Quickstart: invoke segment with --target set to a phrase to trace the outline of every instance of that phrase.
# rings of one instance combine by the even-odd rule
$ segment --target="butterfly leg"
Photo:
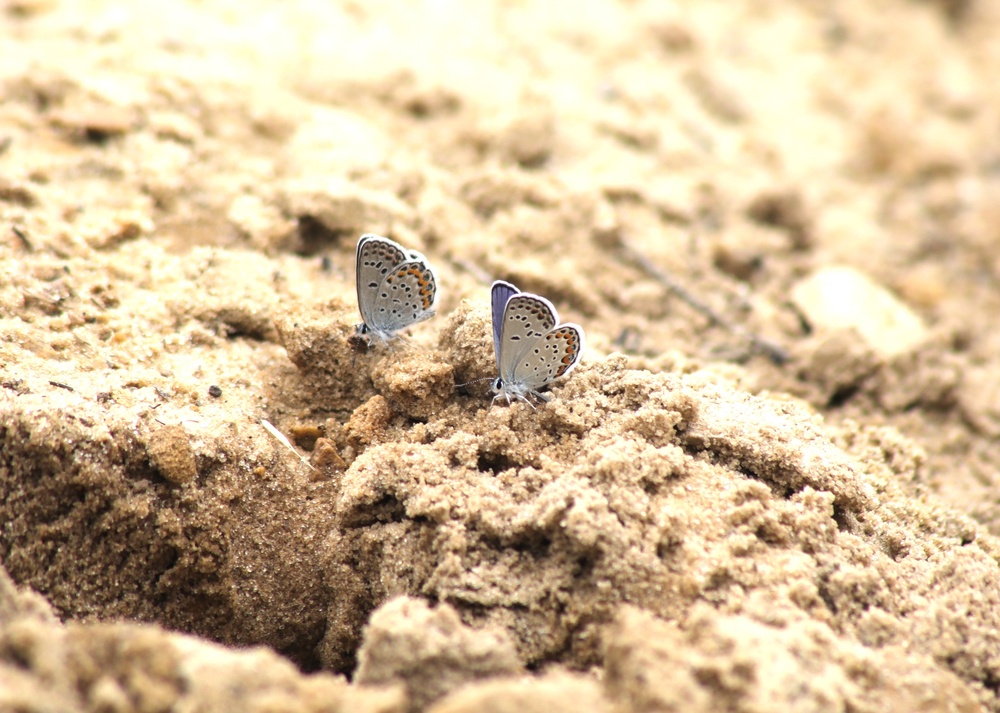
[[[517,398],[525,403],[534,410],[537,410],[535,406],[531,401],[531,400],[524,395],[517,394]],[[528,393],[534,393],[533,391]]]

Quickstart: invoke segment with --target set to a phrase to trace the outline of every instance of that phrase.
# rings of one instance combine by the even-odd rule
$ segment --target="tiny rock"
[[[147,452],[151,462],[164,479],[176,485],[180,485],[194,480],[197,474],[197,467],[194,453],[188,436],[183,427],[174,425],[161,428],[151,434],[147,444]]]

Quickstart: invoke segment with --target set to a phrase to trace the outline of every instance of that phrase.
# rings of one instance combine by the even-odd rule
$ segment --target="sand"
[[[0,692],[0,710],[35,711],[887,711],[1000,711],[1000,291],[1000,44],[1000,8],[985,0],[806,3],[779,1],[508,3],[201,2],[10,0],[0,7]],[[587,332],[587,350],[578,369],[552,386],[548,404],[492,403],[489,285],[498,278],[545,296]],[[438,315],[408,330],[405,341],[356,352],[355,243],[372,231],[425,253],[439,275]]]

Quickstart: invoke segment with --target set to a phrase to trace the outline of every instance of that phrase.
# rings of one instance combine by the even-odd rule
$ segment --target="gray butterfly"
[[[584,347],[584,332],[580,326],[572,323],[560,324],[558,314],[551,302],[540,296],[522,292],[508,282],[495,281],[491,290],[492,322],[495,352],[499,377],[492,382],[494,400],[504,396],[509,404],[512,398],[530,403],[529,394],[543,401],[549,400],[540,391],[554,380],[570,372],[578,363]]]
[[[355,344],[363,343],[366,348],[372,344],[373,338],[385,343],[397,337],[397,332],[411,325],[433,317],[437,296],[437,282],[435,272],[421,253],[406,249],[392,240],[373,234],[365,234],[359,239],[356,256],[356,284],[359,309],[363,322],[356,327],[356,333],[352,340]]]

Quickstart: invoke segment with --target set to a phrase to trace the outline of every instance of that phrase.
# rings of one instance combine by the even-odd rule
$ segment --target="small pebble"
[[[182,426],[173,425],[161,428],[149,435],[147,446],[147,453],[151,463],[164,479],[175,485],[181,485],[194,480],[197,475],[197,468],[195,455],[188,436]]]
[[[322,437],[324,433],[322,429],[314,425],[297,425],[290,428],[290,434],[292,438],[298,446],[308,451],[313,450],[318,439]]]
[[[208,389],[208,394],[215,398],[221,397],[222,393],[222,389],[218,386],[213,384]]]
[[[343,472],[347,467],[346,463],[332,440],[325,438],[318,438],[315,443],[311,464],[315,470],[314,481],[324,477],[328,477],[335,472]]]

